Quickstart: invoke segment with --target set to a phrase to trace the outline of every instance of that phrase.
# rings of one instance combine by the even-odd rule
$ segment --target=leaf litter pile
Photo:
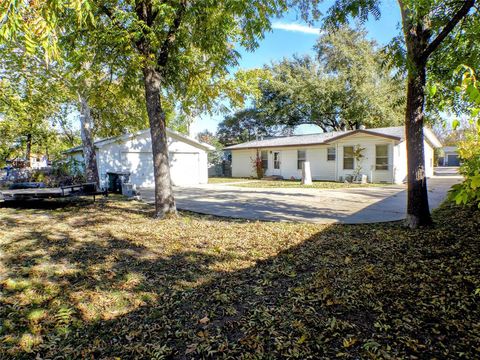
[[[0,358],[37,359],[227,358],[231,359],[324,358],[356,359],[363,358],[477,358],[480,351],[480,212],[445,205],[433,215],[437,224],[433,229],[407,230],[398,223],[369,225],[326,225],[237,221],[185,213],[167,220],[153,220],[151,208],[144,204],[113,199],[95,204],[85,203],[37,208],[0,208]]]

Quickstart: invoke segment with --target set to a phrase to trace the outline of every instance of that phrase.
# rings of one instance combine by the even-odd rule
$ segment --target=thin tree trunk
[[[410,228],[415,228],[432,224],[432,219],[430,214],[427,187],[427,180],[425,171],[424,142],[423,126],[424,120],[425,87],[426,79],[426,70],[425,63],[422,62],[409,71],[407,90],[406,123],[407,156],[408,172],[408,190],[407,213],[406,223]]]
[[[164,111],[161,105],[161,75],[156,69],[147,65],[143,71],[147,111],[149,119],[154,167],[155,189],[155,206],[156,210],[155,215],[158,218],[162,218],[168,215],[176,214],[176,206],[171,183],[166,130],[166,120]]]
[[[29,168],[31,167],[31,155],[32,139],[32,135],[30,132],[26,137],[26,150],[25,154],[26,158],[26,167]]]
[[[90,108],[88,104],[87,99],[83,95],[79,93],[80,111],[80,125],[82,144],[85,167],[85,174],[87,182],[92,182],[97,184],[97,188],[99,185],[99,177],[93,138],[92,137],[92,133],[93,121],[91,115]]]

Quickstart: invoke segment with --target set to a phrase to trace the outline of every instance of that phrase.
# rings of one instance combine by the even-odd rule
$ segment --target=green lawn
[[[139,203],[111,199],[106,202],[84,202],[77,205],[31,209],[0,208],[0,358],[40,359],[227,358],[231,359],[276,358],[336,358],[357,359],[380,358],[477,358],[480,347],[480,258],[480,212],[445,206],[433,215],[438,225],[432,229],[406,230],[398,224],[358,225],[326,225],[239,221],[182,213],[178,217],[161,221],[152,219],[152,207]]]
[[[212,177],[208,179],[208,183],[211,184],[219,184],[224,183],[239,182],[250,181],[253,179],[245,178],[234,178],[216,177]]]
[[[347,183],[328,181],[313,181],[313,185],[302,185],[300,180],[256,180],[243,184],[236,184],[235,186],[245,187],[252,188],[307,188],[330,189],[344,188],[359,187],[373,187],[386,186],[390,186],[393,184],[377,183],[357,184]]]

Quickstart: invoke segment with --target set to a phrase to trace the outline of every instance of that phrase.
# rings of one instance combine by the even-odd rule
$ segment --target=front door
[[[280,175],[281,173],[280,169],[281,163],[281,161],[280,152],[276,151],[274,152],[273,153],[273,169],[272,174],[275,175]]]

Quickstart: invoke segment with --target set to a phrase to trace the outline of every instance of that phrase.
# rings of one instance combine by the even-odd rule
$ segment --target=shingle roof
[[[361,130],[354,130],[340,131],[303,135],[299,135],[284,137],[278,137],[261,140],[252,141],[230,146],[225,148],[229,150],[270,147],[297,146],[327,144],[341,138],[355,134],[360,132],[384,137],[393,138],[399,141],[403,140],[405,136],[404,126],[397,127],[376,128]]]
[[[324,143],[328,139],[344,132],[331,132],[329,133],[322,133],[303,135],[298,135],[281,137],[267,138],[269,139],[251,141],[227,147],[224,149],[242,149],[247,148],[270,147],[288,146],[301,145],[307,145],[320,144]]]
[[[123,135],[101,139],[95,141],[94,144],[97,148],[99,148],[109,143],[123,140],[127,140],[133,137],[139,136],[145,134],[143,133],[149,132],[149,129],[145,129],[134,133],[128,133]],[[206,143],[200,142],[195,139],[189,137],[167,128],[167,136],[173,136],[180,139],[191,143],[195,145],[200,146],[208,150],[214,150],[214,147]],[[82,146],[77,146],[64,151],[64,153],[72,153],[82,151]]]

